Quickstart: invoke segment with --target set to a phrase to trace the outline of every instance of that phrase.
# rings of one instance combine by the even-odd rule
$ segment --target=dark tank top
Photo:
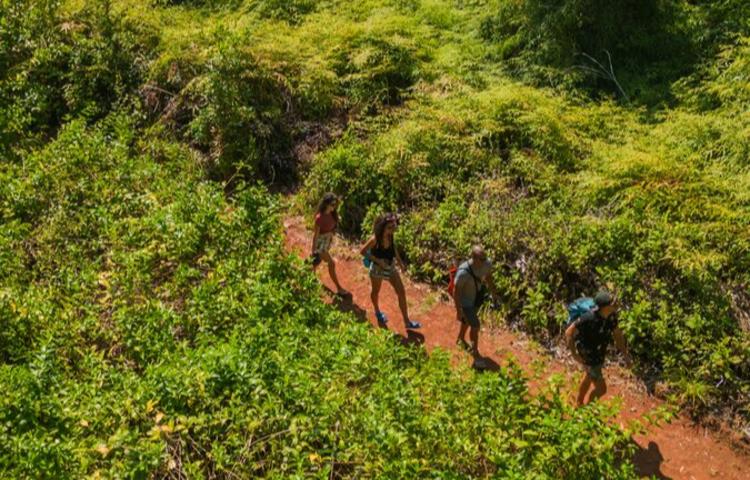
[[[395,250],[393,241],[391,241],[391,245],[385,249],[377,244],[371,249],[371,253],[374,257],[392,262],[395,257]]]

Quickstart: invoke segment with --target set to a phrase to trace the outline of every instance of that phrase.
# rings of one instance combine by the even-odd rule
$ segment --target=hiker
[[[337,295],[342,296],[346,296],[350,293],[340,285],[336,272],[336,264],[329,251],[339,220],[337,210],[339,199],[334,193],[326,193],[319,202],[314,224],[314,231],[312,243],[312,259],[313,271],[323,261],[327,262],[329,274],[337,289]]]
[[[486,297],[488,288],[493,294],[497,292],[491,277],[492,264],[485,254],[483,247],[476,245],[471,250],[470,259],[459,266],[455,272],[453,280],[452,293],[456,310],[456,317],[461,325],[456,344],[470,351],[474,359],[474,366],[482,368],[484,361],[479,352],[479,339],[480,323],[478,312]],[[464,336],[469,329],[470,346],[466,341]]]
[[[565,331],[568,346],[573,356],[584,368],[585,375],[579,387],[577,402],[579,407],[603,396],[607,390],[607,386],[602,371],[607,349],[613,338],[618,349],[623,353],[627,366],[631,366],[631,360],[624,336],[617,324],[616,312],[618,307],[613,296],[605,291],[599,291],[593,299],[593,307],[571,322]],[[586,402],[586,395],[593,383],[594,387]]]
[[[398,270],[396,264],[403,270],[405,266],[395,246],[394,239],[394,233],[397,227],[398,220],[396,214],[389,213],[379,217],[374,224],[374,234],[363,246],[360,253],[364,256],[364,264],[368,265],[372,288],[371,298],[379,326],[385,326],[388,322],[386,315],[379,309],[379,294],[383,280],[390,282],[398,296],[399,305],[406,329],[419,329],[422,325],[418,322],[409,320],[405,289]]]

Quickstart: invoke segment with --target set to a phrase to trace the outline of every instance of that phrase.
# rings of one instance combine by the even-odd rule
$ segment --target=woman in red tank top
[[[314,232],[312,244],[312,262],[314,270],[323,260],[327,263],[329,274],[337,289],[337,294],[342,296],[349,295],[349,292],[344,289],[340,284],[336,274],[335,263],[329,252],[330,247],[338,224],[338,218],[337,209],[339,201],[338,197],[332,193],[328,193],[324,195],[319,204],[315,218]]]

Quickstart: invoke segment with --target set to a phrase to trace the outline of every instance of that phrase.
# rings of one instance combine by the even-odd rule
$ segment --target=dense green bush
[[[44,136],[53,133],[67,115],[83,115],[94,120],[101,118],[118,105],[126,104],[130,96],[141,83],[146,62],[154,45],[155,36],[111,11],[110,1],[88,1],[81,10],[71,14],[62,12],[59,0],[37,1],[4,1],[0,17],[0,155],[8,155],[13,147],[37,136]]]
[[[14,164],[2,163],[0,189],[4,246],[19,256],[3,256],[0,384],[5,394],[0,401],[0,473],[11,478],[147,477],[152,476],[347,476],[421,478],[426,475],[525,478],[633,477],[632,465],[620,459],[630,451],[624,432],[610,425],[611,410],[603,405],[572,411],[555,385],[531,398],[519,368],[483,375],[453,370],[447,355],[409,348],[322,303],[316,281],[299,259],[284,253],[276,201],[261,188],[240,187],[227,199],[219,185],[203,179],[186,147],[139,135],[125,115],[116,115],[92,128],[77,120],[66,125],[54,142]]]
[[[599,91],[611,92],[621,97],[638,92],[639,101],[654,102],[649,96],[666,94],[669,82],[688,72],[698,57],[697,41],[691,31],[690,10],[683,0],[634,0],[609,3],[592,0],[549,1],[544,0],[496,1],[495,11],[483,20],[480,31],[483,38],[499,46],[496,55],[511,62],[515,69],[524,72],[525,78],[534,78],[536,82],[546,82],[551,75],[559,80],[570,79]]]
[[[206,72],[182,92],[182,99],[186,104],[185,109],[197,105],[196,115],[186,126],[187,139],[207,152],[214,164],[211,169],[218,178],[228,178],[236,171],[247,167],[251,172],[271,177],[275,157],[289,150],[290,134],[288,126],[284,125],[285,102],[293,101],[284,97],[284,86],[245,49],[240,38],[220,38],[221,32],[215,37],[219,43],[215,54],[206,64]]]
[[[742,330],[750,246],[745,226],[750,222],[746,193],[745,144],[738,139],[746,127],[727,124],[721,116],[706,119],[686,112],[676,112],[646,132],[628,113],[607,106],[578,108],[518,86],[504,86],[493,90],[410,104],[409,113],[364,142],[349,136],[318,157],[309,177],[306,200],[311,203],[328,189],[343,195],[342,225],[354,232],[367,231],[372,214],[384,210],[399,210],[405,215],[398,239],[411,263],[412,272],[442,283],[449,264],[462,258],[474,242],[483,242],[499,261],[496,279],[504,291],[503,311],[508,319],[549,342],[559,333],[565,303],[604,284],[613,284],[630,309],[623,316],[624,325],[645,374],[668,380],[698,412],[719,404],[741,414],[750,406],[748,386],[750,339]],[[600,116],[615,116],[620,132],[598,126]],[[623,145],[623,134],[638,138]]]
[[[253,7],[264,17],[273,19],[286,21],[293,24],[300,22],[305,15],[311,13],[315,10],[317,2],[314,0],[256,0],[252,2]]]
[[[630,478],[628,433],[614,427],[607,404],[571,411],[555,381],[532,398],[515,366],[487,376],[451,368],[446,355],[408,348],[321,303],[317,283],[307,267],[283,250],[277,202],[264,188],[247,186],[258,178],[272,183],[296,168],[297,155],[312,162],[299,199],[313,204],[328,189],[343,194],[343,230],[364,235],[374,215],[387,209],[404,213],[398,236],[413,274],[444,283],[446,268],[475,242],[483,242],[498,261],[495,278],[504,294],[500,314],[546,343],[555,341],[567,301],[604,283],[613,283],[625,303],[623,324],[645,377],[664,380],[694,413],[725,408],[740,418],[748,414],[750,271],[747,81],[746,17],[743,2],[656,2],[657,18],[644,18],[645,4],[595,22],[582,22],[591,35],[581,38],[577,23],[585,2],[562,2],[562,20],[537,38],[527,36],[550,19],[531,2],[376,1],[314,2],[13,2],[4,1],[0,17],[0,325],[0,476],[12,478],[149,477],[387,477]],[[546,85],[565,73],[564,45],[598,50],[619,34],[627,42],[610,47],[619,73],[619,55],[650,62],[648,72],[662,59],[642,50],[645,39],[673,39],[701,47],[706,63],[672,87],[676,108],[648,111],[510,82],[507,71],[523,66],[543,72]],[[640,21],[633,39],[616,18]]]
[[[363,146],[355,136],[347,136],[333,148],[319,156],[310,176],[307,200],[311,204],[326,191],[338,191],[347,198],[342,210],[342,225],[357,232],[370,207],[382,210],[431,205],[451,195],[469,195],[483,182],[498,185],[505,182],[497,176],[503,170],[518,177],[512,180],[517,188],[535,193],[539,190],[552,191],[555,173],[576,170],[577,156],[586,148],[550,109],[534,109],[535,102],[544,97],[531,89],[509,89],[504,85],[475,96],[454,98],[434,105],[411,104],[409,115]],[[532,150],[550,162],[528,160],[518,161],[512,153]]]
[[[650,105],[673,99],[669,88],[672,83],[713,57],[718,49],[750,31],[750,8],[746,2],[734,0],[712,1],[661,0],[657,1],[634,0],[609,3],[589,0],[551,1],[543,0],[487,1],[490,12],[484,16],[479,26],[480,37],[492,45],[488,52],[489,58],[501,60],[519,77],[541,85],[552,83],[575,88],[582,87],[595,92],[608,92],[622,98],[633,98],[640,103]]]

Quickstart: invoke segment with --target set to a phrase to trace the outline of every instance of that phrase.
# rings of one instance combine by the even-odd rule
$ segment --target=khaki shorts
[[[333,237],[333,233],[319,234],[316,240],[314,253],[323,253],[328,251],[332,243]]]
[[[374,261],[373,260],[369,268],[369,274],[371,278],[384,279],[390,279],[394,271],[394,267],[392,263],[388,268],[383,268]]]

